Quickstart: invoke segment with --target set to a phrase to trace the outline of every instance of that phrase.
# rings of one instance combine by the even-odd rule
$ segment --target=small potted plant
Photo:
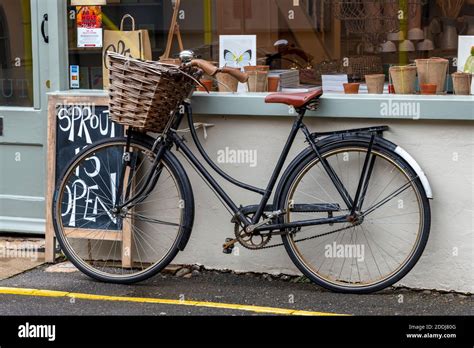
[[[344,89],[345,94],[357,94],[359,93],[360,83],[356,83],[352,82],[353,83],[343,83]]]
[[[383,94],[385,81],[385,74],[371,74],[369,75],[365,75],[365,78],[369,94]]]
[[[449,61],[447,59],[439,58],[430,58],[428,59],[419,59],[415,60],[417,68],[420,87],[423,85],[437,85],[437,94],[445,91],[446,78],[448,70]],[[430,89],[430,86],[426,87]]]
[[[416,87],[416,82],[417,70],[416,66],[410,65],[404,66],[394,66],[389,69],[390,73],[390,77],[392,81],[393,87],[396,94],[414,94]]]

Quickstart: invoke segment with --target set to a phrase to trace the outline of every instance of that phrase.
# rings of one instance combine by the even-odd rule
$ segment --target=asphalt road
[[[37,289],[63,291],[74,293],[139,298],[167,299],[174,300],[173,304],[135,302],[108,300],[92,300],[69,297],[54,297],[28,296],[0,293],[0,315],[157,315],[260,315],[256,311],[231,308],[214,308],[198,305],[188,306],[175,302],[178,300],[259,306],[336,314],[357,315],[473,315],[472,296],[462,296],[455,294],[442,294],[435,292],[424,292],[401,289],[389,289],[372,295],[352,295],[331,293],[309,283],[297,283],[260,275],[240,275],[210,271],[202,271],[188,279],[171,275],[159,275],[145,282],[130,286],[99,283],[78,272],[66,273],[45,273],[46,266],[41,266],[35,269],[1,281],[0,287]]]

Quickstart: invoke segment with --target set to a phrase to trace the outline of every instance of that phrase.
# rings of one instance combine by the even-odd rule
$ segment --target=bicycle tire
[[[295,243],[292,234],[290,233],[282,235],[283,244],[291,260],[301,272],[313,282],[329,290],[342,293],[353,293],[357,294],[368,293],[379,291],[392,285],[402,279],[415,266],[422,254],[428,241],[431,219],[430,205],[421,181],[417,177],[415,172],[406,161],[393,151],[377,144],[374,144],[373,151],[381,154],[391,160],[409,177],[414,179],[412,182],[420,201],[421,210],[423,215],[422,219],[422,227],[412,253],[403,265],[393,274],[379,282],[367,285],[359,285],[355,286],[347,285],[325,279],[316,273],[311,269],[299,254],[295,248]],[[281,209],[286,209],[288,204],[288,198],[295,181],[308,166],[317,164],[319,161],[314,151],[308,151],[306,156],[302,156],[299,162],[294,165],[287,176],[281,191],[277,196],[275,204]],[[335,143],[331,143],[325,146],[320,149],[321,156],[324,157],[331,153],[340,152],[344,152],[349,149],[368,149],[368,144],[367,140],[346,139]],[[334,226],[334,230],[340,226]],[[294,236],[298,236],[297,232]]]
[[[92,278],[104,282],[122,284],[130,284],[143,281],[155,275],[165,268],[175,258],[179,251],[184,249],[189,239],[194,220],[194,201],[192,189],[189,179],[184,169],[176,157],[168,151],[165,151],[162,161],[163,165],[167,168],[173,177],[176,183],[181,196],[181,200],[184,202],[179,230],[169,249],[161,260],[145,270],[128,276],[121,276],[111,275],[91,269],[70,245],[61,222],[61,206],[59,199],[64,191],[66,185],[67,179],[79,164],[84,161],[90,156],[100,150],[114,146],[125,147],[127,143],[127,138],[115,138],[100,141],[82,151],[70,161],[61,175],[54,194],[52,209],[53,223],[57,239],[62,250],[69,260],[82,272]],[[150,139],[132,138],[130,145],[153,153],[151,150],[154,145]]]

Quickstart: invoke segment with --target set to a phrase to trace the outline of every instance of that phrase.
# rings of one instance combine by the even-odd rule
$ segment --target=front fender
[[[184,168],[181,163],[178,159],[172,152],[167,150],[164,154],[165,159],[174,166],[176,170],[180,173],[182,181],[183,188],[186,192],[187,197],[189,201],[188,203],[188,207],[190,210],[190,214],[185,215],[183,223],[183,229],[178,241],[178,250],[183,251],[186,247],[190,239],[194,221],[195,210],[194,203],[194,196],[192,186],[190,182],[189,178]],[[141,133],[134,133],[133,137],[149,144],[150,148],[155,143],[155,138],[149,136],[149,135]]]

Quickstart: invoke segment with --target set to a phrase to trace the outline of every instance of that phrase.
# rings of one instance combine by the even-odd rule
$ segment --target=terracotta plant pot
[[[237,92],[238,88],[238,80],[236,79],[232,76],[226,73],[218,73],[216,76],[218,83],[218,88],[219,92]],[[232,70],[235,70],[240,71],[240,69],[238,68],[232,68]]]
[[[211,91],[213,86],[213,80],[207,79],[201,79],[200,82],[206,87],[208,91]],[[199,85],[198,85],[197,89],[198,91],[202,91],[207,92],[206,89]]]
[[[435,84],[420,84],[420,88],[422,96],[423,95],[433,95],[437,94],[437,85]]]
[[[275,76],[271,76],[273,77],[268,77],[268,91],[271,92],[276,92],[279,90],[280,78],[281,77]]]
[[[472,80],[472,75],[469,73],[457,72],[452,74],[453,83],[455,95],[470,95]]]
[[[268,66],[256,65],[258,66],[245,66],[244,71],[248,74],[249,78],[247,83],[249,92],[266,92],[268,89],[268,75],[270,67]]]
[[[396,94],[415,94],[416,83],[417,67],[410,65],[406,66],[394,66],[389,69],[392,82]]]
[[[385,75],[383,74],[373,74],[369,75],[365,75],[365,78],[369,94],[383,94],[385,81]]]
[[[448,70],[449,61],[447,59],[439,58],[432,58],[428,59],[419,59],[415,60],[418,72],[419,84],[437,84],[437,94],[445,91],[446,78]]]
[[[252,72],[249,72],[248,87],[249,92],[266,92],[268,89],[268,72],[264,71],[256,71]]]
[[[358,83],[344,83],[344,88],[345,94],[358,94],[359,92],[360,84]]]

